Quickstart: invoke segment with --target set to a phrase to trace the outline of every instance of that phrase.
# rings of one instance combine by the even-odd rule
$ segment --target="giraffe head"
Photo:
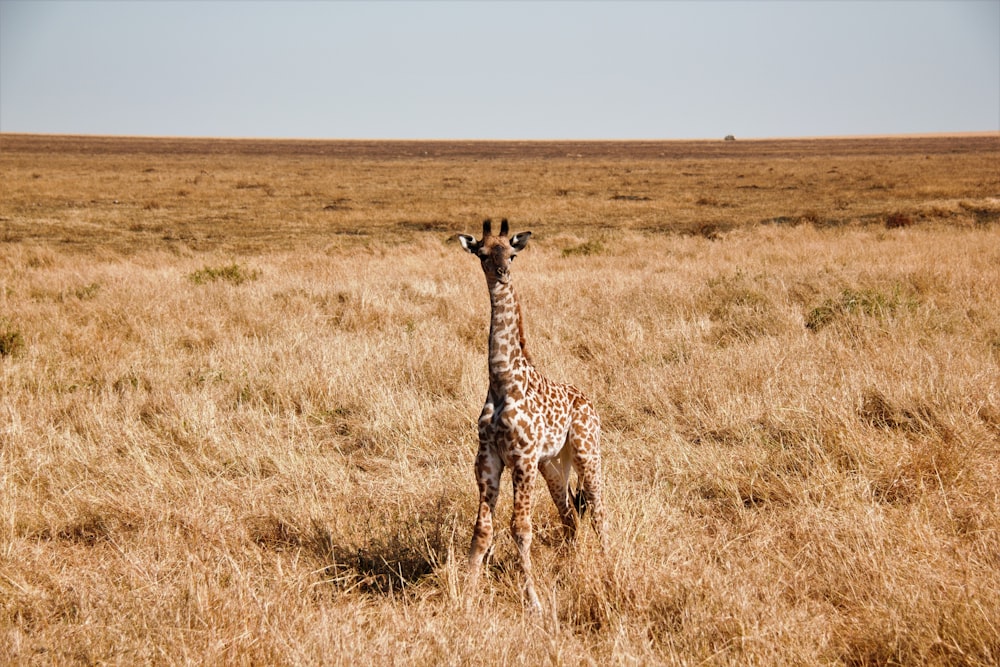
[[[461,234],[457,237],[463,248],[480,259],[483,270],[490,285],[497,283],[507,284],[510,279],[510,265],[517,253],[525,248],[532,232],[523,232],[516,234],[508,239],[509,225],[507,219],[502,220],[499,236],[492,234],[492,221],[488,219],[483,222],[483,237],[479,242],[469,235]]]

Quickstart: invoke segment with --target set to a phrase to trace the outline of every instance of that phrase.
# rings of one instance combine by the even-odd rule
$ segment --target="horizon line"
[[[963,131],[854,134],[768,136],[768,137],[726,135],[722,137],[674,138],[464,138],[458,138],[340,137],[317,138],[313,137],[249,136],[122,134],[59,132],[20,132],[0,131],[0,136],[79,138],[87,138],[167,140],[236,141],[266,141],[337,142],[435,142],[542,143],[593,143],[664,142],[783,141],[828,140],[952,138],[1000,137],[1000,129],[990,130]]]

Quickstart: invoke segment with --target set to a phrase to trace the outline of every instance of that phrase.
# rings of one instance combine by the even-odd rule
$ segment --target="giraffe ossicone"
[[[508,238],[509,222],[503,218],[498,236],[493,233],[490,219],[483,222],[482,240],[461,233],[458,238],[462,247],[480,260],[490,294],[491,311],[488,353],[489,389],[478,423],[479,447],[474,467],[479,493],[479,506],[468,557],[470,586],[475,586],[493,539],[493,525],[503,468],[511,469],[514,508],[510,525],[521,563],[525,601],[535,612],[541,608],[534,585],[530,553],[532,538],[531,505],[533,488],[538,473],[542,475],[558,511],[566,539],[573,540],[584,509],[589,509],[602,548],[606,551],[605,516],[602,493],[600,441],[600,419],[592,403],[575,387],[549,380],[535,368],[528,353],[520,305],[511,283],[510,266],[516,255],[526,247],[532,232],[521,232]],[[578,492],[570,491],[570,475],[575,469],[578,480]]]

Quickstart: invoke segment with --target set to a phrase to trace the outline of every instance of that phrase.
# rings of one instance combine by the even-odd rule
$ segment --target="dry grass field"
[[[1000,664],[1000,136],[712,142],[556,143],[329,142],[116,139],[4,135],[0,137],[0,664],[773,665]],[[464,595],[462,566],[477,503],[472,471],[478,412],[485,394],[488,297],[480,266],[454,243],[455,232],[477,233],[487,215],[536,233],[513,269],[533,354],[543,373],[583,388],[602,413],[610,553],[603,559],[591,530],[568,552],[557,541],[559,520],[542,487],[536,496],[534,562],[545,613],[538,619],[522,611],[506,478],[497,547],[480,592]]]

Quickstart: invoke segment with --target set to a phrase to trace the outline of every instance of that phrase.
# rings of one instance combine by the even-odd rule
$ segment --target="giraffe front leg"
[[[541,606],[534,587],[530,553],[530,549],[533,537],[532,533],[531,510],[532,495],[535,478],[538,470],[537,460],[521,460],[512,468],[513,486],[513,503],[514,507],[511,528],[519,554],[524,580],[524,595],[529,608],[533,613],[541,613]]]
[[[493,517],[498,496],[500,479],[503,467],[502,460],[483,442],[477,456],[475,468],[479,495],[479,506],[468,557],[470,585],[474,587],[478,582],[484,559],[491,546],[493,538]]]

